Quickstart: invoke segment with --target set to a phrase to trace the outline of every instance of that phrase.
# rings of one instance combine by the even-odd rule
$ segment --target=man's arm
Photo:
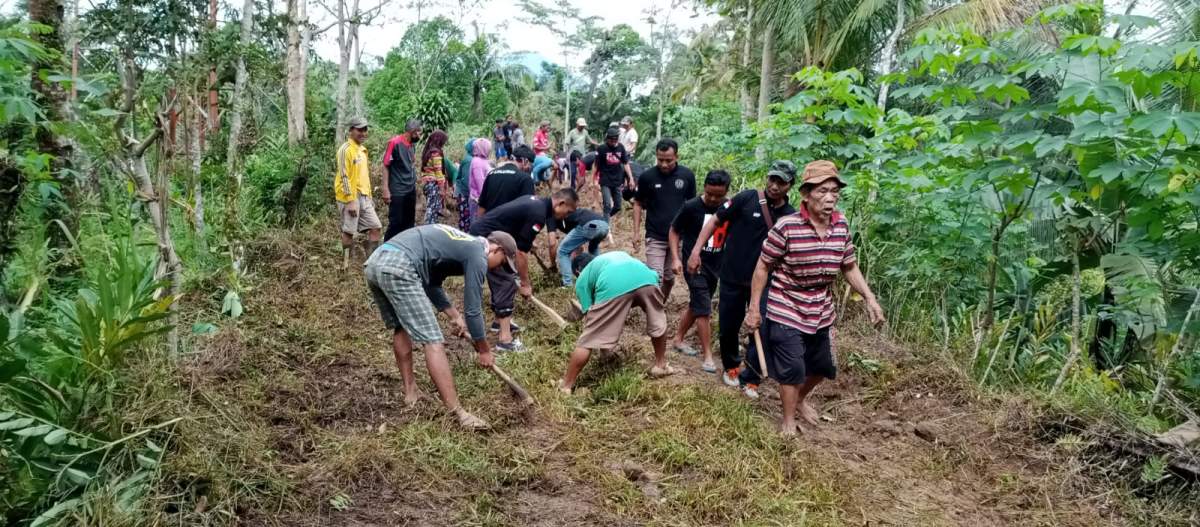
[[[594,299],[594,285],[596,273],[594,265],[590,264],[579,274],[575,287],[576,294],[581,306],[581,310],[584,314],[589,310],[593,303]]]
[[[515,260],[516,260],[518,276],[520,280],[520,284],[519,291],[522,296],[528,297],[532,295],[532,288],[528,270],[528,252],[518,250]],[[530,249],[533,250],[532,246]]]
[[[702,249],[707,243],[715,231],[718,220],[714,215],[705,222],[696,240],[690,255],[689,255],[687,263],[688,272],[694,274],[698,271],[700,264],[700,254]]]
[[[869,318],[873,324],[877,324],[887,321],[882,307],[878,303],[876,298],[871,290],[856,261],[842,265],[843,272],[847,281],[854,291],[864,298],[866,305]]]
[[[761,320],[761,316],[759,308],[763,291],[767,283],[767,279],[771,269],[775,264],[769,264],[761,258],[760,258],[756,265],[754,273],[752,277],[750,293],[751,294],[744,322],[745,326],[751,329],[755,329],[759,327]]]
[[[680,257],[680,237],[674,225],[669,228],[668,239],[670,254],[670,261],[666,264],[677,274],[682,274],[682,261]]]

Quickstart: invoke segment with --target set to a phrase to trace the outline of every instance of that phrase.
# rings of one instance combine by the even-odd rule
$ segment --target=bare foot
[[[414,392],[411,394],[409,394],[404,397],[404,402],[405,406],[410,407],[414,406],[424,398],[419,392]]]
[[[562,393],[566,395],[571,395],[573,390],[572,387],[565,386],[565,385],[561,379],[557,384],[557,389]]]
[[[669,365],[664,365],[663,367],[655,366],[650,369],[649,375],[654,378],[660,378],[672,375],[678,372],[676,369]]]
[[[819,420],[819,415],[815,409],[806,401],[800,402],[799,411],[803,420],[811,425],[816,426]]]
[[[798,435],[796,423],[783,422],[781,423],[779,432],[781,436],[790,438],[791,437],[795,437]]]
[[[479,431],[486,430],[490,427],[486,422],[470,413],[460,408],[455,413],[460,425],[465,428],[472,431]]]

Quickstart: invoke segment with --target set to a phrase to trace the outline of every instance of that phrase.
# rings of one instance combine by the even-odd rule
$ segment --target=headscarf
[[[435,130],[430,135],[426,141],[421,158],[423,168],[428,164],[431,157],[435,154],[441,153],[448,139],[447,134],[441,130]]]
[[[488,158],[491,154],[492,150],[492,145],[491,141],[485,138],[477,138],[474,143],[472,153],[474,157]]]

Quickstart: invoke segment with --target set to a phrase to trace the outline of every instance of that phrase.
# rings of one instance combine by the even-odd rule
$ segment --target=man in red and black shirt
[[[841,188],[845,186],[832,162],[820,160],[808,164],[804,170],[801,188],[802,203],[799,213],[780,219],[771,229],[763,243],[751,284],[751,299],[745,322],[747,328],[756,329],[760,326],[760,299],[770,277],[770,284],[766,305],[766,323],[761,335],[767,367],[767,374],[779,382],[782,407],[781,434],[796,435],[795,413],[799,403],[801,417],[812,426],[817,424],[819,416],[806,397],[822,380],[836,377],[836,368],[832,355],[830,329],[834,322],[835,312],[831,287],[839,272],[843,273],[851,287],[865,299],[871,323],[883,322],[884,314],[859,268],[847,220],[836,208]]]

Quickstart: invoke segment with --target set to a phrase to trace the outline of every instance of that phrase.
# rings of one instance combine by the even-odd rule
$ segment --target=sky
[[[546,28],[522,22],[517,2],[509,0],[470,2],[478,5],[465,16],[458,12],[458,1],[446,0],[431,2],[426,0],[426,5],[420,11],[420,19],[427,19],[442,15],[457,21],[467,36],[473,36],[474,32],[471,22],[478,21],[480,31],[501,35],[511,53],[530,52],[539,54],[551,62],[563,65],[564,57],[557,37]],[[557,4],[574,6],[582,16],[600,17],[599,26],[610,27],[623,23],[631,26],[648,40],[651,30],[645,11],[656,4],[664,13],[671,3],[684,4],[673,11],[669,20],[683,32],[697,30],[718,20],[717,14],[710,12],[696,13],[692,2],[676,0],[558,0]],[[399,42],[405,31],[419,19],[415,0],[390,0],[384,16],[378,18],[371,26],[360,29],[365,64],[370,62],[369,57],[382,57]],[[314,43],[314,50],[322,57],[337,63],[338,53],[335,30],[330,30]],[[309,3],[309,16],[319,28],[334,20],[323,8],[316,6],[316,0]],[[576,72],[587,56],[576,54],[569,65]],[[363,10],[378,5],[379,0],[359,0]],[[553,0],[541,0],[546,5]]]

